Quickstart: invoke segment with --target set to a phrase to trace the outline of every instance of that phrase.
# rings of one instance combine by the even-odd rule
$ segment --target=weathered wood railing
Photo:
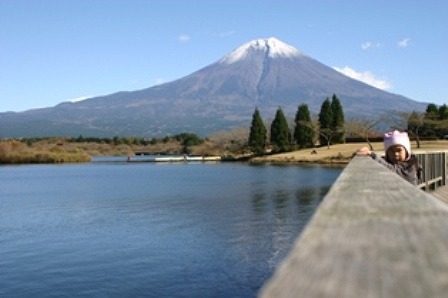
[[[261,297],[406,297],[448,297],[448,207],[436,198],[412,185],[370,158],[364,157],[355,157],[343,171],[296,242],[295,246],[260,292]]]
[[[423,170],[422,173],[422,177],[419,181],[419,187],[426,191],[430,191],[434,190],[439,187],[447,185],[448,165],[448,151],[446,150],[444,151],[418,151],[415,153]]]

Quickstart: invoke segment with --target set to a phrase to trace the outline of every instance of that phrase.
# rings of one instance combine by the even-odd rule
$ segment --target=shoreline
[[[336,144],[329,147],[325,146],[321,147],[302,149],[295,151],[269,155],[255,157],[251,158],[250,162],[255,163],[300,164],[308,164],[337,165],[345,166],[351,161],[357,149],[369,145],[365,142],[354,143]],[[412,152],[418,152],[444,150],[448,149],[448,140],[440,140],[436,141],[421,141],[418,149],[415,141],[411,141]],[[373,151],[377,152],[379,154],[384,154],[383,142],[372,142]]]
[[[347,144],[338,144],[330,146],[302,149],[295,151],[276,154],[256,157],[251,159],[251,163],[275,163],[284,164],[288,163],[293,164],[315,164],[344,166],[348,164],[352,158],[354,153],[359,148],[366,145],[366,143],[349,143]],[[382,143],[373,143],[374,148],[379,150],[382,146]]]
[[[287,160],[265,160],[261,161],[257,160],[255,161],[250,161],[251,164],[267,164],[288,165],[316,165],[341,167],[345,167],[350,161],[350,160],[337,161],[319,160],[312,161],[300,160],[293,160],[295,161]]]
[[[269,163],[274,164],[314,164],[344,166],[350,162],[356,150],[364,146],[368,146],[366,142],[350,143],[304,149],[289,152],[265,155],[263,156],[254,156],[250,154],[241,154],[231,155],[226,152],[212,151],[201,155],[205,155],[221,156],[221,161],[227,162],[236,161],[243,161],[255,164]],[[91,148],[66,148],[57,146],[57,149],[53,146],[46,150],[42,148],[26,150],[15,152],[5,152],[0,155],[0,164],[4,165],[13,164],[34,164],[38,163],[43,164],[67,163],[90,162],[94,156],[110,156],[106,153],[112,153],[116,154],[117,150],[112,152],[95,150]],[[437,141],[422,141],[420,148],[417,148],[415,141],[411,142],[413,152],[420,151],[446,150],[448,147],[448,140],[439,140]],[[378,152],[383,152],[383,142],[372,142],[373,151]],[[119,153],[129,156],[123,152],[130,152],[128,147],[127,150]]]

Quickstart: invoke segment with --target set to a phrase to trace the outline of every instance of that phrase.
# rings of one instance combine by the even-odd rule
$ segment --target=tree
[[[331,127],[333,130],[333,137],[332,139],[334,143],[343,143],[344,139],[344,116],[342,107],[340,102],[336,95],[337,94],[333,94],[331,104],[331,117],[332,115],[331,123]]]
[[[258,108],[256,108],[254,113],[252,117],[252,121],[250,131],[248,145],[257,156],[263,154],[265,149],[267,136],[267,131],[265,127],[262,119],[259,112]]]
[[[414,111],[411,113],[402,112],[393,114],[388,117],[392,124],[389,126],[393,129],[396,129],[402,131],[407,131],[409,135],[415,138],[417,148],[421,148],[421,137],[434,137],[436,136],[443,137],[443,129],[448,127],[448,125],[443,126],[443,121],[437,120],[438,116],[438,111],[437,107],[433,110],[430,103],[427,110],[423,113]]]
[[[191,147],[196,146],[201,144],[205,141],[196,135],[197,134],[191,133],[182,133],[174,136],[173,135],[173,139],[177,140],[183,147],[182,151],[184,152],[182,153],[190,154],[191,150]]]
[[[426,118],[433,119],[437,119],[439,114],[439,110],[435,104],[431,103],[429,104],[428,104],[425,115]]]
[[[326,144],[329,146],[331,142],[332,130],[332,117],[333,119],[331,105],[329,98],[327,97],[323,103],[322,102],[321,108],[318,119],[319,125],[319,137],[320,143],[321,145]]]
[[[441,111],[435,104],[431,103],[427,105],[427,107],[426,111],[424,115],[424,124],[422,128],[422,135],[426,136],[430,136],[433,137],[437,135],[440,135],[440,132],[437,126],[438,126],[441,114],[442,112],[443,114],[443,108]]]
[[[80,136],[76,139],[76,142],[80,142],[78,143],[84,142],[85,139],[84,138],[82,135],[78,135]]]
[[[439,118],[439,119],[436,124],[436,135],[440,138],[445,138],[448,134],[448,108],[446,104],[441,105],[438,110]]]
[[[378,134],[375,128],[378,124],[384,120],[384,116],[381,115],[375,118],[365,118],[367,117],[359,118],[352,118],[346,123],[344,123],[344,130],[348,135],[357,136],[363,137],[369,146],[370,150],[373,151],[373,147],[370,141],[369,137],[378,135]]]
[[[314,146],[314,136],[315,136],[313,124],[311,120],[309,109],[307,104],[301,104],[298,108],[295,118],[295,122],[294,139],[299,148],[308,148]]]
[[[408,133],[415,137],[417,145],[417,148],[420,148],[420,136],[421,130],[424,125],[424,114],[413,111],[407,118],[407,129]]]
[[[291,136],[287,122],[287,121],[281,108],[278,108],[274,119],[271,125],[271,134],[270,138],[271,142],[274,147],[274,152],[284,152],[290,150],[290,144]]]
[[[448,108],[446,104],[442,104],[444,105],[440,106],[438,111],[439,113],[439,119],[442,120],[448,120]]]

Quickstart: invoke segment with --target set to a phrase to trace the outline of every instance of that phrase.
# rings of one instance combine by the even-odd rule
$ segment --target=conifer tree
[[[267,131],[265,127],[262,119],[259,112],[258,108],[256,108],[254,113],[252,117],[252,121],[250,130],[249,141],[249,146],[256,155],[260,155],[264,153],[266,143],[267,135]]]
[[[442,104],[444,105],[440,106],[438,110],[439,114],[439,120],[448,120],[448,108],[446,104]]]
[[[327,97],[323,103],[322,102],[321,108],[318,119],[319,123],[319,138],[321,146],[325,144],[330,145],[332,136],[332,118],[333,120],[331,105],[329,98]]]
[[[287,121],[281,108],[278,108],[274,119],[271,125],[271,134],[270,138],[271,142],[274,147],[274,152],[284,152],[290,150],[290,144],[291,136],[288,125]]]
[[[344,139],[344,116],[342,107],[340,102],[336,95],[337,94],[333,94],[331,103],[332,119],[331,127],[333,130],[332,139],[334,143],[343,143]]]
[[[436,104],[431,103],[429,103],[426,109],[425,118],[431,120],[436,120],[438,118],[439,110]]]
[[[314,135],[315,135],[313,126],[310,115],[309,109],[307,104],[301,104],[298,108],[295,118],[295,124],[296,124],[294,132],[294,139],[299,148],[308,148],[314,146]]]
[[[429,104],[427,107],[426,112],[424,117],[425,123],[424,129],[425,135],[430,136],[435,136],[439,138],[447,138],[445,137],[448,133],[448,108],[446,104],[444,104],[438,107],[434,104]]]
[[[439,110],[436,104],[430,103],[427,107],[424,116],[424,124],[422,130],[422,135],[427,136],[435,136],[437,129],[437,121],[439,118]]]

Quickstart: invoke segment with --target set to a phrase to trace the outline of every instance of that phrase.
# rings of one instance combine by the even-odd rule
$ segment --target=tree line
[[[150,145],[154,145],[158,143],[167,143],[171,141],[176,141],[180,142],[183,146],[193,146],[201,144],[205,141],[197,135],[193,133],[181,133],[171,136],[166,136],[162,138],[153,138],[149,140],[144,138],[138,137],[120,137],[116,136],[112,138],[83,137],[82,135],[76,138],[67,138],[67,141],[71,142],[82,143],[104,143],[112,145],[140,145],[145,146]]]
[[[326,146],[345,142],[347,138],[358,139],[363,139],[370,145],[370,138],[381,138],[382,134],[375,131],[380,123],[388,124],[391,130],[397,129],[402,131],[406,131],[416,140],[418,149],[420,146],[420,138],[448,139],[448,108],[446,104],[439,106],[432,103],[428,105],[425,112],[399,113],[381,115],[367,119],[351,119],[346,123],[342,106],[337,96],[333,94],[332,99],[326,98],[323,102],[316,121],[312,121],[307,104],[299,104],[294,120],[294,127],[291,131],[281,107],[278,108],[270,127],[270,132],[266,129],[258,108],[254,112],[250,129],[248,145],[252,152],[257,155],[265,154],[270,149],[275,153],[291,151],[295,149],[311,148],[317,145]]]
[[[415,138],[417,142],[417,146],[420,147],[420,138],[427,138],[448,139],[448,108],[446,104],[444,104],[439,107],[431,102],[427,107],[425,112],[421,113],[414,111],[409,115],[407,115],[407,129],[410,134]]]
[[[277,153],[290,151],[296,148],[309,148],[314,147],[317,140],[322,145],[328,146],[332,143],[342,143],[344,139],[344,115],[342,106],[336,94],[333,94],[331,100],[327,97],[322,104],[317,124],[312,121],[309,110],[308,105],[304,103],[299,106],[294,119],[295,126],[292,134],[281,106],[277,110],[274,119],[271,124],[269,134],[270,145],[273,152]],[[256,108],[253,114],[249,135],[248,145],[256,155],[261,155],[265,153],[268,146],[268,132],[265,126],[258,108]]]
[[[51,141],[61,145],[65,142],[72,143],[86,143],[107,144],[113,146],[126,145],[130,146],[133,145],[142,146],[155,145],[159,143],[165,144],[176,140],[184,149],[187,153],[189,147],[190,147],[202,144],[208,139],[204,139],[193,133],[181,133],[171,136],[167,136],[159,138],[146,139],[144,138],[131,136],[123,137],[115,136],[111,138],[105,137],[85,137],[81,135],[75,138],[73,137],[51,137],[29,138],[20,139],[19,143],[26,143],[30,148],[34,144],[43,141]]]

